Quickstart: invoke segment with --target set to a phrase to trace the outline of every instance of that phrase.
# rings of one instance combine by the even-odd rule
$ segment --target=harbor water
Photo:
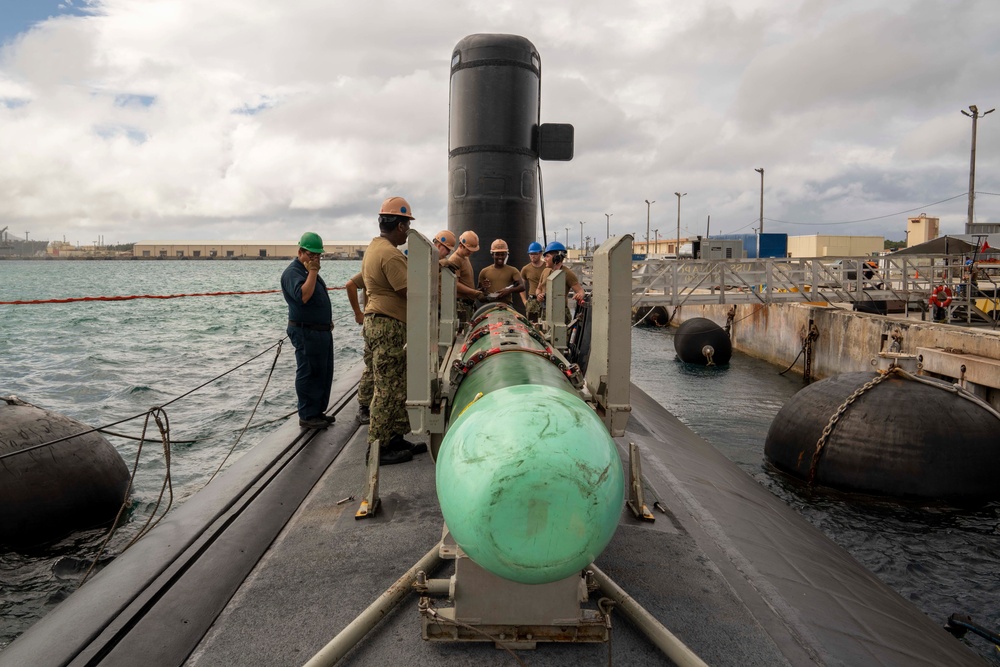
[[[294,353],[284,337],[287,310],[279,293],[0,306],[0,395],[11,395],[94,426],[110,424],[166,404],[172,444],[169,472],[175,506],[204,486],[219,467],[230,464],[294,412]],[[1000,502],[976,508],[907,505],[806,490],[767,468],[763,461],[763,442],[774,414],[801,386],[801,376],[736,352],[729,366],[718,368],[691,367],[675,361],[670,328],[634,328],[632,380],[761,484],[796,509],[886,583],[940,624],[956,611],[991,629],[1000,630]],[[161,295],[275,290],[287,260],[214,261],[0,261],[0,301],[60,299],[89,296]],[[38,549],[0,552],[0,649],[79,586],[107,533],[95,528]],[[169,500],[163,489],[166,470],[159,430],[150,421],[141,454],[127,523],[110,538],[104,559],[119,553],[145,524],[159,501],[159,513]],[[360,332],[343,291],[333,292],[336,377],[356,372],[362,349]],[[321,273],[329,287],[341,287],[360,267],[360,261],[325,262]],[[131,467],[137,456],[139,441],[107,435]],[[991,663],[1000,665],[997,652],[986,641],[969,636],[963,640]],[[142,417],[112,427],[114,432],[136,437],[143,431]],[[175,402],[167,403],[228,371],[233,371]]]

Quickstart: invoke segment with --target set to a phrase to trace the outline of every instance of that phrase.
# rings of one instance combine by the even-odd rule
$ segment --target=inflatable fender
[[[687,320],[679,325],[674,337],[674,345],[678,358],[685,363],[722,366],[729,363],[732,355],[732,346],[729,336],[723,328],[711,320],[699,317]]]
[[[92,432],[52,445],[35,449],[31,447],[91,429],[87,426],[70,418],[40,408],[11,397],[0,398],[0,535],[0,543],[12,546],[35,544],[59,538],[73,530],[94,527],[113,520],[125,498],[129,483],[129,469],[118,452],[100,433]]]

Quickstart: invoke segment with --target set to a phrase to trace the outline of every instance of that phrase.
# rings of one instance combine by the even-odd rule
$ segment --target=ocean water
[[[12,395],[95,426],[111,423],[164,403],[257,356],[240,369],[167,407],[173,440],[194,442],[174,444],[171,467],[176,505],[201,488],[225,459],[262,395],[250,429],[235,446],[230,463],[294,412],[294,353],[286,341],[275,361],[288,313],[279,293],[170,299],[0,306],[0,395]],[[1000,503],[974,509],[909,506],[805,490],[766,468],[763,461],[763,442],[774,415],[802,385],[800,376],[736,352],[729,366],[710,370],[675,361],[671,329],[637,328],[633,330],[633,381],[758,481],[805,516],[893,588],[941,624],[954,612],[966,613],[983,626],[1000,630]],[[0,261],[0,301],[105,295],[170,294],[276,289],[285,260],[214,261]],[[98,529],[77,533],[56,544],[33,550],[0,552],[0,649],[77,587],[107,532]],[[144,446],[128,522],[112,536],[108,558],[119,552],[142,526],[157,501],[164,476],[163,454],[155,441]],[[344,293],[333,292],[336,375],[356,373],[363,342]],[[342,286],[360,267],[360,261],[324,262],[322,274],[329,287]],[[970,636],[963,640],[993,664],[1000,664],[995,650],[983,640]],[[108,436],[131,466],[138,443]],[[117,432],[139,435],[141,420],[115,426]]]
[[[0,306],[0,395],[11,395],[94,427],[109,424],[159,406],[241,365],[245,365],[165,408],[173,441],[170,470],[175,506],[203,487],[225,460],[227,466],[282,423],[295,408],[293,347],[285,338],[287,307],[279,293]],[[90,296],[161,295],[279,289],[279,278],[288,260],[196,261],[37,261],[0,261],[0,301],[39,300]],[[36,549],[0,553],[0,649],[79,586],[106,533],[104,528],[77,533],[56,544]],[[159,500],[166,470],[158,429],[151,420],[139,462],[128,522],[115,533],[106,550],[114,556],[137,534]],[[361,361],[362,338],[343,290],[331,292],[335,330],[335,377],[339,377]],[[325,262],[320,273],[330,288],[341,287],[360,269],[360,261]],[[132,468],[139,442],[106,436]],[[110,430],[135,437],[142,433],[142,418],[115,426]],[[239,437],[259,399],[260,404],[244,436]]]
[[[1000,633],[1000,501],[972,509],[930,504],[902,504],[885,499],[863,498],[828,490],[810,490],[765,466],[763,452],[766,435],[774,416],[791,396],[803,386],[801,374],[778,375],[784,368],[735,352],[728,367],[708,368],[683,364],[673,358],[673,329],[637,328],[633,330],[632,380],[699,435],[706,439],[755,480],[799,512],[880,579],[942,626],[953,612],[968,615],[975,623]],[[961,640],[982,656],[987,664],[1000,665],[1000,654],[991,643],[969,633]]]

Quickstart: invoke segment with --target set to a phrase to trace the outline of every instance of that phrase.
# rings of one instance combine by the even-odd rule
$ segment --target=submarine
[[[532,665],[625,664],[732,665],[980,665],[974,654],[630,382],[631,237],[611,238],[596,251],[586,371],[569,357],[570,336],[562,314],[565,282],[554,273],[541,327],[528,326],[506,308],[487,308],[462,323],[455,311],[454,275],[439,270],[425,235],[411,229],[408,241],[407,409],[412,430],[430,451],[401,466],[378,467],[377,447],[366,453],[367,427],[356,421],[358,370],[334,382],[328,413],[338,418],[326,431],[304,430],[291,422],[277,429],[0,653],[0,665],[371,665],[509,664],[526,652]],[[538,86],[541,58],[529,40],[511,35],[476,35],[457,44],[450,61],[466,75],[502,80],[508,73]],[[535,132],[500,145],[479,168],[466,165],[467,185],[491,178],[521,184],[526,161],[537,180],[538,138]],[[500,211],[512,194],[493,182],[475,206]],[[533,205],[506,221],[526,236],[534,232]],[[477,525],[462,526],[463,515],[479,515],[491,526],[486,537]],[[475,110],[454,103],[450,112],[471,124]]]

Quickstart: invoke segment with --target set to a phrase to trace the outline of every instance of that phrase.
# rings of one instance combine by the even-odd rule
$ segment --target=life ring
[[[952,301],[952,290],[948,287],[944,285],[939,285],[933,290],[929,299],[930,304],[934,306],[943,308],[948,306]],[[943,299],[941,295],[944,295]]]

